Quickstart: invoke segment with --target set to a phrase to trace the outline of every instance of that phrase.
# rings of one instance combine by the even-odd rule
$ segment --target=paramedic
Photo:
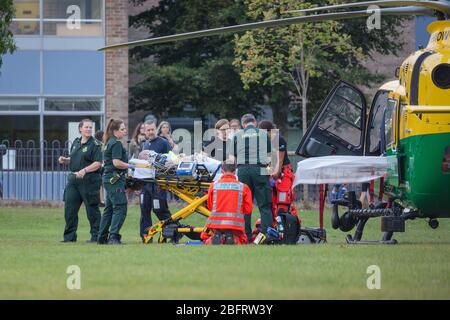
[[[206,244],[247,244],[248,240],[245,231],[245,223],[244,216],[249,215],[252,211],[252,195],[248,186],[243,183],[238,181],[235,175],[236,169],[236,164],[230,160],[222,162],[222,178],[211,185],[208,192],[208,209],[212,212],[206,223],[206,228],[213,232],[208,236],[204,231],[201,236]]]

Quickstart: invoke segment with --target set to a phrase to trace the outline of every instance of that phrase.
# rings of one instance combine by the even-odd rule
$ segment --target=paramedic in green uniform
[[[101,149],[101,143],[92,136],[93,123],[90,119],[85,119],[80,122],[78,127],[81,137],[75,139],[72,144],[69,157],[58,157],[59,164],[68,164],[70,171],[64,193],[65,211],[65,221],[64,238],[63,242],[74,242],[77,240],[78,214],[81,204],[84,203],[90,225],[91,239],[87,242],[96,242],[97,240],[100,218],[99,201],[99,191],[101,184],[101,178],[100,171],[102,158]]]
[[[99,244],[121,244],[121,239],[120,230],[125,220],[127,212],[127,200],[125,188],[125,176],[128,168],[135,168],[132,164],[127,164],[128,158],[127,153],[120,140],[126,136],[127,132],[123,121],[111,119],[108,124],[107,128],[103,137],[103,156],[104,164],[103,185],[106,191],[106,197],[104,213],[101,219],[98,241]]]
[[[270,162],[269,154],[271,151],[271,140],[265,132],[256,127],[257,123],[256,118],[251,114],[245,114],[241,120],[244,129],[237,132],[233,139],[231,155],[233,155],[237,164],[238,170],[237,175],[239,181],[247,185],[250,189],[252,194],[256,199],[260,211],[262,231],[265,235],[268,227],[272,227],[273,218],[272,211],[272,191],[269,180],[269,173],[267,168]],[[252,232],[251,223],[251,213],[245,216],[245,230],[248,239],[251,239]]]

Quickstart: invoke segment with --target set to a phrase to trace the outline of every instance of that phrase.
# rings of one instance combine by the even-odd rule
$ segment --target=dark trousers
[[[81,204],[84,203],[86,208],[87,215],[90,225],[91,240],[96,241],[101,217],[99,207],[99,198],[100,178],[86,176],[82,179],[76,179],[74,175],[70,173],[64,193],[64,214],[65,218],[64,241],[77,241],[78,214]]]
[[[262,232],[266,234],[268,227],[272,227],[273,220],[272,207],[272,190],[269,181],[269,176],[261,173],[264,169],[254,166],[244,166],[238,168],[238,180],[243,183],[247,184],[251,191],[253,196],[256,200],[259,208],[261,219]],[[251,214],[247,214],[244,216],[245,222],[245,232],[249,241],[252,237]]]
[[[153,183],[148,183],[144,185],[142,190],[140,202],[141,211],[140,226],[140,235],[142,239],[145,233],[145,229],[153,225],[152,221],[151,214],[152,209],[160,221],[170,218],[171,214],[168,208],[167,198],[166,191],[160,189]]]
[[[98,242],[101,243],[105,243],[110,238],[121,239],[120,231],[125,221],[127,213],[127,200],[125,190],[125,179],[123,176],[119,181],[114,184],[104,181],[104,187],[106,191],[105,209],[101,218],[99,231]]]

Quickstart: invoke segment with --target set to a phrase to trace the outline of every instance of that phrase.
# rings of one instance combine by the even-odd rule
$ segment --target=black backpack
[[[300,224],[297,216],[289,213],[287,213],[282,210],[280,210],[278,214],[281,218],[283,229],[283,237],[281,241],[281,244],[297,244],[300,234]]]

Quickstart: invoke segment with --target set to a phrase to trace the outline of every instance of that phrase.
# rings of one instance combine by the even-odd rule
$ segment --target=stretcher
[[[145,230],[144,243],[149,244],[155,235],[159,234],[158,242],[163,243],[169,240],[175,243],[184,235],[193,240],[200,240],[200,234],[205,231],[205,227],[194,227],[187,225],[183,225],[181,221],[196,213],[200,214],[206,218],[210,216],[210,212],[205,204],[208,198],[207,192],[212,182],[219,177],[220,162],[213,159],[196,155],[186,159],[172,163],[160,155],[153,155],[147,160],[143,160],[133,159],[129,161],[137,167],[134,171],[128,173],[127,180],[127,185],[133,189],[137,190],[141,189],[144,183],[154,183],[161,189],[171,193],[187,203],[188,205],[171,215],[171,217],[154,224]]]

